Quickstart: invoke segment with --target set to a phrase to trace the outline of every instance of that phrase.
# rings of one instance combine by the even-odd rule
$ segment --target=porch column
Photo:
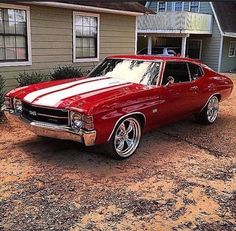
[[[150,36],[148,36],[148,55],[151,55],[152,53],[152,37]]]
[[[186,37],[182,37],[182,41],[181,50],[181,56],[184,57],[186,56],[186,43],[187,37],[185,36]]]

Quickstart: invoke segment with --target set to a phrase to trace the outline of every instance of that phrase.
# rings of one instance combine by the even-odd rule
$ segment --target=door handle
[[[194,86],[190,87],[190,90],[195,91],[199,89],[198,86]]]

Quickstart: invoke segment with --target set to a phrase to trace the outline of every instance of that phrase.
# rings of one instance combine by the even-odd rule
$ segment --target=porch
[[[211,14],[206,14],[190,12],[159,12],[155,15],[146,15],[138,17],[138,51],[140,48],[140,38],[146,38],[146,46],[148,51],[147,54],[151,54],[152,48],[156,46],[160,46],[160,44],[164,46],[173,46],[173,44],[177,45],[181,49],[180,55],[184,57],[187,55],[186,51],[188,47],[187,41],[190,35],[206,35],[210,36],[212,33],[213,18]],[[195,43],[194,47],[197,44],[199,51],[198,57],[200,55],[201,43]]]

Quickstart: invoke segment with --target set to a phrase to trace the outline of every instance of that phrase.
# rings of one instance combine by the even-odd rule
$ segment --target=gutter
[[[125,15],[136,16],[141,16],[145,14],[146,13],[127,11],[117,10],[105,8],[89,6],[80,5],[76,4],[63,3],[55,2],[25,2],[23,3],[28,4],[42,6],[55,7],[59,8],[63,8],[68,9],[85,11],[89,12],[104,13],[108,13]]]

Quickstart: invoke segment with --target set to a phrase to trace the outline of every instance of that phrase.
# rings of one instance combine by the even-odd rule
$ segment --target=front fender
[[[96,144],[101,144],[109,141],[117,125],[123,118],[134,115],[142,116],[144,120],[144,127],[146,127],[146,117],[143,111],[136,111],[128,112],[124,110],[114,110],[114,111],[106,113],[102,115],[97,115],[94,119],[95,128],[97,132]]]

